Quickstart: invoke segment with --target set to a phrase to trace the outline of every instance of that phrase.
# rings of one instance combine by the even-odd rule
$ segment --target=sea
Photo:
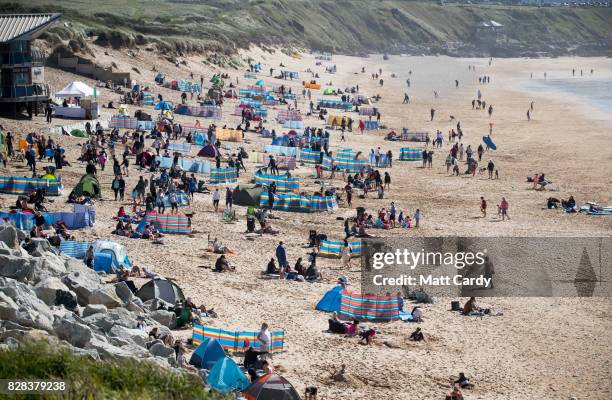
[[[538,90],[553,91],[570,95],[587,104],[604,112],[612,117],[612,79],[571,78],[573,79],[537,79],[526,81],[524,86],[527,90],[540,91]]]

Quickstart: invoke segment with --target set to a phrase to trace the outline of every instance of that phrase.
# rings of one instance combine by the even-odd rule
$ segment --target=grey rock
[[[88,304],[84,309],[82,313],[82,317],[87,317],[94,314],[101,313],[107,313],[108,310],[107,307],[102,304]]]
[[[59,256],[51,252],[46,252],[40,257],[34,257],[33,259],[37,263],[34,265],[35,269],[34,271],[33,282],[36,283],[42,280],[46,277],[60,277],[64,276],[67,272],[64,260]]]
[[[172,312],[164,310],[157,310],[149,313],[149,317],[160,324],[169,328],[173,330],[176,326],[176,315]]]
[[[105,332],[109,332],[113,326],[118,325],[133,329],[137,327],[137,321],[131,312],[122,308],[118,308],[110,310],[106,313],[100,313],[88,316],[82,319],[88,324],[96,326]]]
[[[150,311],[155,311],[159,309],[163,306],[169,306],[170,304],[160,299],[151,299],[144,302],[144,307]]]
[[[175,354],[175,352],[173,348],[165,346],[164,344],[160,343],[155,343],[149,350],[150,353],[155,356],[158,357],[166,358],[170,356]]]
[[[37,257],[41,257],[47,252],[51,252],[51,247],[47,239],[43,238],[31,238],[28,243],[23,248],[31,255]]]
[[[103,360],[112,357],[131,357],[144,358],[150,356],[150,354],[147,350],[135,345],[120,346],[116,346],[110,343],[101,335],[94,334],[90,341],[85,348],[90,349],[95,349]]]
[[[0,275],[23,282],[31,281],[34,276],[37,265],[41,263],[41,261],[16,255],[0,254]]]
[[[126,304],[130,303],[134,297],[132,292],[128,286],[125,282],[119,282],[115,284],[115,291],[116,295],[120,298],[123,303]]]
[[[81,270],[72,272],[63,278],[63,282],[73,291],[77,294],[78,301],[80,305],[85,306],[90,303],[89,299],[92,293],[101,288],[102,284],[99,277],[92,271],[82,267]]]
[[[6,244],[8,248],[15,249],[19,248],[19,235],[18,231],[14,226],[10,225],[2,225],[0,228],[0,241]]]
[[[129,346],[132,343],[129,339],[117,337],[110,337],[109,340],[110,343],[116,346],[121,347]]]
[[[125,326],[115,325],[110,330],[108,334],[110,337],[127,338],[131,340],[136,344],[140,346],[145,347],[148,339],[148,334],[140,329],[132,329],[124,327]]]
[[[120,299],[116,294],[113,286],[109,285],[93,291],[88,298],[88,304],[103,304],[108,308],[112,308],[121,307],[122,303]]]
[[[136,313],[141,314],[145,312],[144,309],[133,302],[131,302],[126,305],[126,308],[131,311]]]
[[[69,291],[68,287],[57,277],[49,277],[45,278],[34,286],[34,291],[38,297],[40,299],[48,305],[54,305],[55,303],[57,290],[63,290],[67,292]]]
[[[0,277],[0,319],[13,321],[21,325],[51,331],[52,327],[53,315],[50,308],[41,300],[35,294],[27,285],[9,278]]]
[[[65,318],[57,321],[54,325],[54,330],[59,338],[68,341],[71,345],[82,348],[92,339],[92,330],[86,325],[78,322],[72,318]]]

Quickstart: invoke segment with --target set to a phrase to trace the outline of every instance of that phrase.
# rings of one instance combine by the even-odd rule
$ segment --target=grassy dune
[[[531,52],[566,53],[576,48],[610,48],[612,44],[612,8],[547,8],[508,6],[455,5],[442,6],[432,1],[388,0],[377,1],[363,0],[112,0],[101,2],[90,0],[55,1],[49,0],[31,0],[20,2],[0,0],[4,12],[62,11],[69,26],[56,26],[46,36],[49,40],[72,39],[78,42],[83,35],[102,35],[102,42],[119,47],[142,45],[153,45],[163,50],[232,52],[236,48],[242,48],[254,44],[329,50],[342,53],[389,52],[474,52],[483,51],[524,53]],[[492,49],[474,45],[473,26],[479,22],[492,19],[503,24],[508,41]]]
[[[202,385],[200,378],[189,374],[178,374],[152,363],[126,359],[101,362],[75,355],[66,350],[58,349],[42,341],[18,347],[18,349],[0,350],[0,379],[34,380],[38,379],[66,381],[68,389],[65,393],[48,393],[44,395],[11,395],[10,399],[60,399],[64,398],[77,399],[172,399],[176,400],[189,399],[213,400],[223,398],[209,393]]]

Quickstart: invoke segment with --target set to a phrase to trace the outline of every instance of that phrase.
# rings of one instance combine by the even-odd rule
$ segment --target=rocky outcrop
[[[145,305],[139,298],[135,297],[127,284],[123,282],[112,284],[104,283],[99,275],[85,266],[83,262],[57,254],[45,239],[31,239],[23,248],[19,246],[19,240],[25,238],[22,232],[10,226],[0,226],[0,347],[15,346],[21,343],[36,340],[46,340],[55,345],[67,346],[74,353],[97,359],[112,357],[125,357],[146,358],[167,366],[176,365],[174,350],[157,341],[149,342],[148,330],[157,327],[160,334],[167,335],[176,325],[176,318],[173,312],[158,309],[162,303],[154,300]]]

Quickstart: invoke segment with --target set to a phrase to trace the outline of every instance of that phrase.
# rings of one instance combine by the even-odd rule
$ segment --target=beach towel
[[[192,334],[193,343],[197,345],[201,343],[206,338],[215,338],[223,348],[230,352],[243,352],[245,349],[245,342],[259,352],[261,348],[261,342],[257,339],[258,331],[234,331],[194,324]],[[278,353],[283,351],[285,334],[284,330],[271,330],[270,332],[272,337],[270,349],[270,353]]]
[[[404,311],[400,311],[399,314],[399,319],[404,322],[411,322],[413,319],[411,312]]]

